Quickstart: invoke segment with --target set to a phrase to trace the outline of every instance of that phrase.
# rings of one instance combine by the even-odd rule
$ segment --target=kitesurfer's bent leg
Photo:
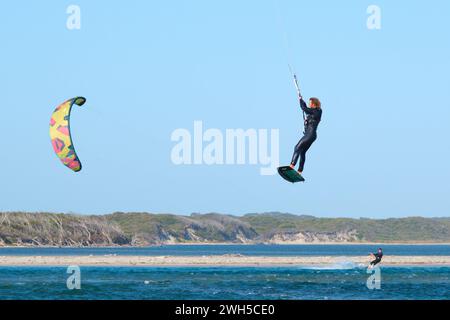
[[[294,153],[291,162],[291,167],[295,167],[300,157],[299,169],[298,170],[300,173],[303,172],[304,166],[306,159],[306,153],[316,138],[316,135],[313,135],[309,134],[311,135],[306,135],[302,137],[295,147],[294,149]]]
[[[381,262],[381,259],[379,258],[374,259],[376,260],[371,261],[371,263],[370,263],[373,267],[377,264]]]
[[[302,137],[294,148],[294,151],[290,166],[293,168],[294,168],[297,163],[300,156],[301,150],[302,149],[301,147],[304,140],[304,136],[303,139]]]

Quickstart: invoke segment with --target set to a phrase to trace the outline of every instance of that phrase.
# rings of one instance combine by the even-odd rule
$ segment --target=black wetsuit
[[[379,252],[372,254],[375,256],[375,260],[371,261],[370,265],[374,266],[379,263],[380,263],[383,256],[383,255],[382,251],[377,251]]]
[[[300,140],[295,147],[294,152],[291,163],[291,165],[295,166],[300,156],[299,170],[297,171],[303,172],[306,157],[306,153],[312,144],[317,138],[317,128],[321,120],[322,112],[322,108],[308,108],[305,101],[301,98],[300,103],[301,108],[306,115],[304,136]]]

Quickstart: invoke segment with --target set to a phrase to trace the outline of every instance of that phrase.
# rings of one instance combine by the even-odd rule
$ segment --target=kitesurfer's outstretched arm
[[[299,99],[300,105],[300,106],[303,111],[304,112],[308,114],[311,114],[311,110],[313,109],[309,108],[308,108],[306,103],[300,95],[300,101]]]

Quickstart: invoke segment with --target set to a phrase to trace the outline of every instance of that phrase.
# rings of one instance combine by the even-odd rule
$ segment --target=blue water
[[[276,267],[142,267],[81,267],[81,290],[69,290],[66,286],[66,269],[62,267],[0,267],[0,298],[5,299],[450,299],[450,267],[382,267],[381,272],[381,290],[369,290],[366,286],[367,273],[365,269],[347,265],[324,268]]]
[[[369,290],[366,286],[366,281],[369,276],[365,268],[346,261],[344,257],[342,263],[320,267],[287,266],[283,267],[81,267],[81,290],[67,290],[66,281],[69,276],[65,267],[0,267],[0,299],[450,299],[450,267],[428,267],[424,266],[404,267],[381,267],[381,290]],[[169,246],[140,248],[0,248],[0,256],[11,255],[107,255],[111,254],[124,255],[208,255],[239,254],[255,256],[348,256],[365,255],[376,250],[378,245],[190,245]],[[450,245],[382,245],[386,255],[450,255]]]
[[[0,248],[0,256],[16,255],[31,256],[74,255],[133,255],[156,256],[168,255],[183,256],[237,254],[252,256],[355,256],[367,255],[370,252],[375,252],[379,245],[170,245],[157,247],[159,246],[140,248],[129,247],[121,248],[116,247],[110,248]],[[417,255],[424,256],[428,255],[441,256],[450,255],[450,245],[382,245],[385,254],[390,255]]]

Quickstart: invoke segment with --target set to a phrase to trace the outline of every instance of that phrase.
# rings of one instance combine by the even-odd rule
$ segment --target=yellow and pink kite
[[[75,172],[80,171],[82,167],[81,163],[75,151],[71,136],[70,127],[70,117],[72,106],[75,104],[81,107],[87,100],[83,97],[76,97],[66,101],[57,107],[53,113],[50,122],[50,135],[53,148],[55,152],[63,164]]]

